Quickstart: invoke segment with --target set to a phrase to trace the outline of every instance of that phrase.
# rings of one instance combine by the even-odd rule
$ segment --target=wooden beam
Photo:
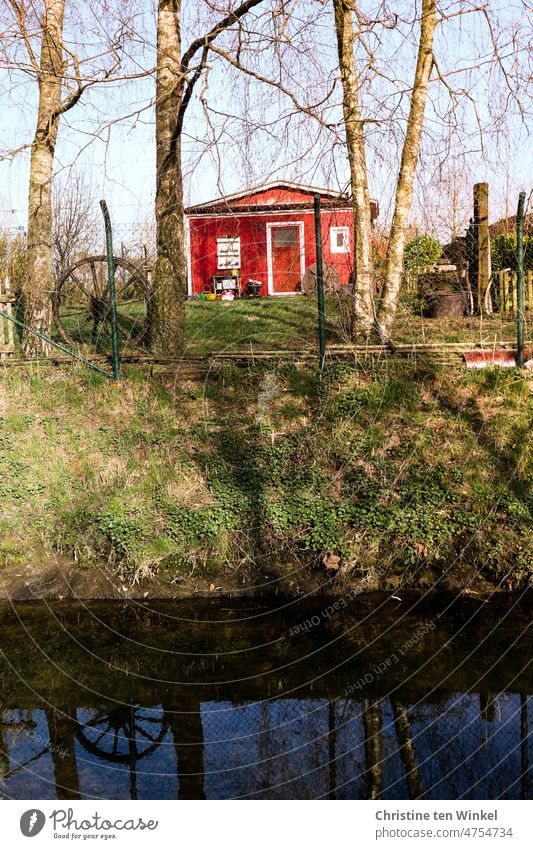
[[[485,295],[489,284],[489,273],[490,253],[489,230],[488,222],[489,210],[488,200],[489,196],[489,183],[476,183],[474,187],[474,222],[476,245],[476,252],[475,285],[477,311],[481,312],[483,308]]]

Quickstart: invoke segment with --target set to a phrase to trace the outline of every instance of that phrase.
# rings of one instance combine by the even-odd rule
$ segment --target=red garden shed
[[[250,280],[262,295],[289,295],[301,293],[304,273],[316,262],[313,205],[314,193],[320,194],[322,209],[322,236],[324,260],[336,268],[340,284],[347,285],[353,265],[353,209],[347,194],[288,182],[276,182],[190,207],[186,211],[189,272],[189,294],[234,292],[238,294],[245,291]],[[372,220],[378,216],[378,203],[371,200]]]

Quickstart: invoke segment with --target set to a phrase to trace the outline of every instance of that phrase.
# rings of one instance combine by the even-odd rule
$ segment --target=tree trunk
[[[75,750],[75,733],[77,726],[74,708],[71,717],[68,712],[63,713],[47,707],[45,711],[47,719],[50,743],[51,757],[54,771],[56,795],[57,800],[71,800],[80,798],[80,785]]]
[[[354,265],[353,308],[351,334],[354,341],[361,332],[366,338],[373,331],[374,319],[372,287],[371,214],[365,151],[364,126],[362,121],[357,72],[354,53],[354,37],[352,12],[344,0],[334,0],[335,23],[337,33],[338,53],[343,91],[343,112],[349,164],[354,215]]]
[[[204,780],[204,736],[200,702],[194,698],[184,704],[180,704],[180,709],[168,710],[169,722],[173,737],[177,766],[177,773],[179,784],[178,799],[197,800],[205,799]]]
[[[52,235],[52,183],[54,156],[58,130],[64,68],[62,42],[65,0],[46,0],[43,16],[39,84],[39,102],[37,126],[31,151],[29,189],[28,230],[28,255],[27,278],[23,288],[25,321],[27,325],[47,335],[51,333],[51,296],[54,289]],[[36,356],[48,354],[50,345],[24,330],[22,342],[23,353],[27,356]]]
[[[382,734],[381,707],[380,700],[364,698],[362,702],[362,712],[364,735],[364,744],[366,763],[365,778],[368,790],[368,799],[380,799],[383,792],[383,757]]]
[[[187,293],[187,264],[181,162],[181,143],[177,123],[183,96],[183,75],[181,69],[181,37],[180,28],[181,0],[159,0],[157,30],[156,113],[156,156],[157,176],[155,206],[157,237],[157,259],[154,280],[154,308],[152,332],[152,345],[157,354],[176,355],[182,352],[183,341],[184,305]]]
[[[421,28],[417,60],[409,113],[396,192],[393,218],[386,258],[385,283],[377,318],[377,332],[382,342],[389,343],[398,304],[402,281],[404,254],[409,216],[413,197],[415,173],[419,158],[423,124],[429,81],[433,65],[433,46],[435,29],[437,21],[436,8],[434,0],[422,0]]]
[[[424,799],[424,790],[420,773],[418,767],[414,742],[407,707],[395,700],[391,698],[391,702],[393,710],[396,731],[399,747],[400,756],[404,766],[409,797],[409,799]]]

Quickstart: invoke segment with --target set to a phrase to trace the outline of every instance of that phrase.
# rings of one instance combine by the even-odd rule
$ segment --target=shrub
[[[404,265],[407,270],[415,270],[422,267],[434,265],[439,259],[442,253],[442,248],[438,240],[429,235],[420,235],[410,240],[406,246],[404,256]]]
[[[516,234],[501,234],[491,238],[491,264],[493,272],[497,272],[503,269],[509,268],[515,271],[516,267]],[[524,240],[524,270],[533,270],[533,237],[526,237]]]

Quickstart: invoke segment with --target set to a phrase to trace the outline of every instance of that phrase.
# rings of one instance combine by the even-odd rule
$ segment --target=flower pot
[[[445,318],[463,317],[466,313],[466,295],[462,292],[438,291],[428,293],[428,299],[431,318]]]

